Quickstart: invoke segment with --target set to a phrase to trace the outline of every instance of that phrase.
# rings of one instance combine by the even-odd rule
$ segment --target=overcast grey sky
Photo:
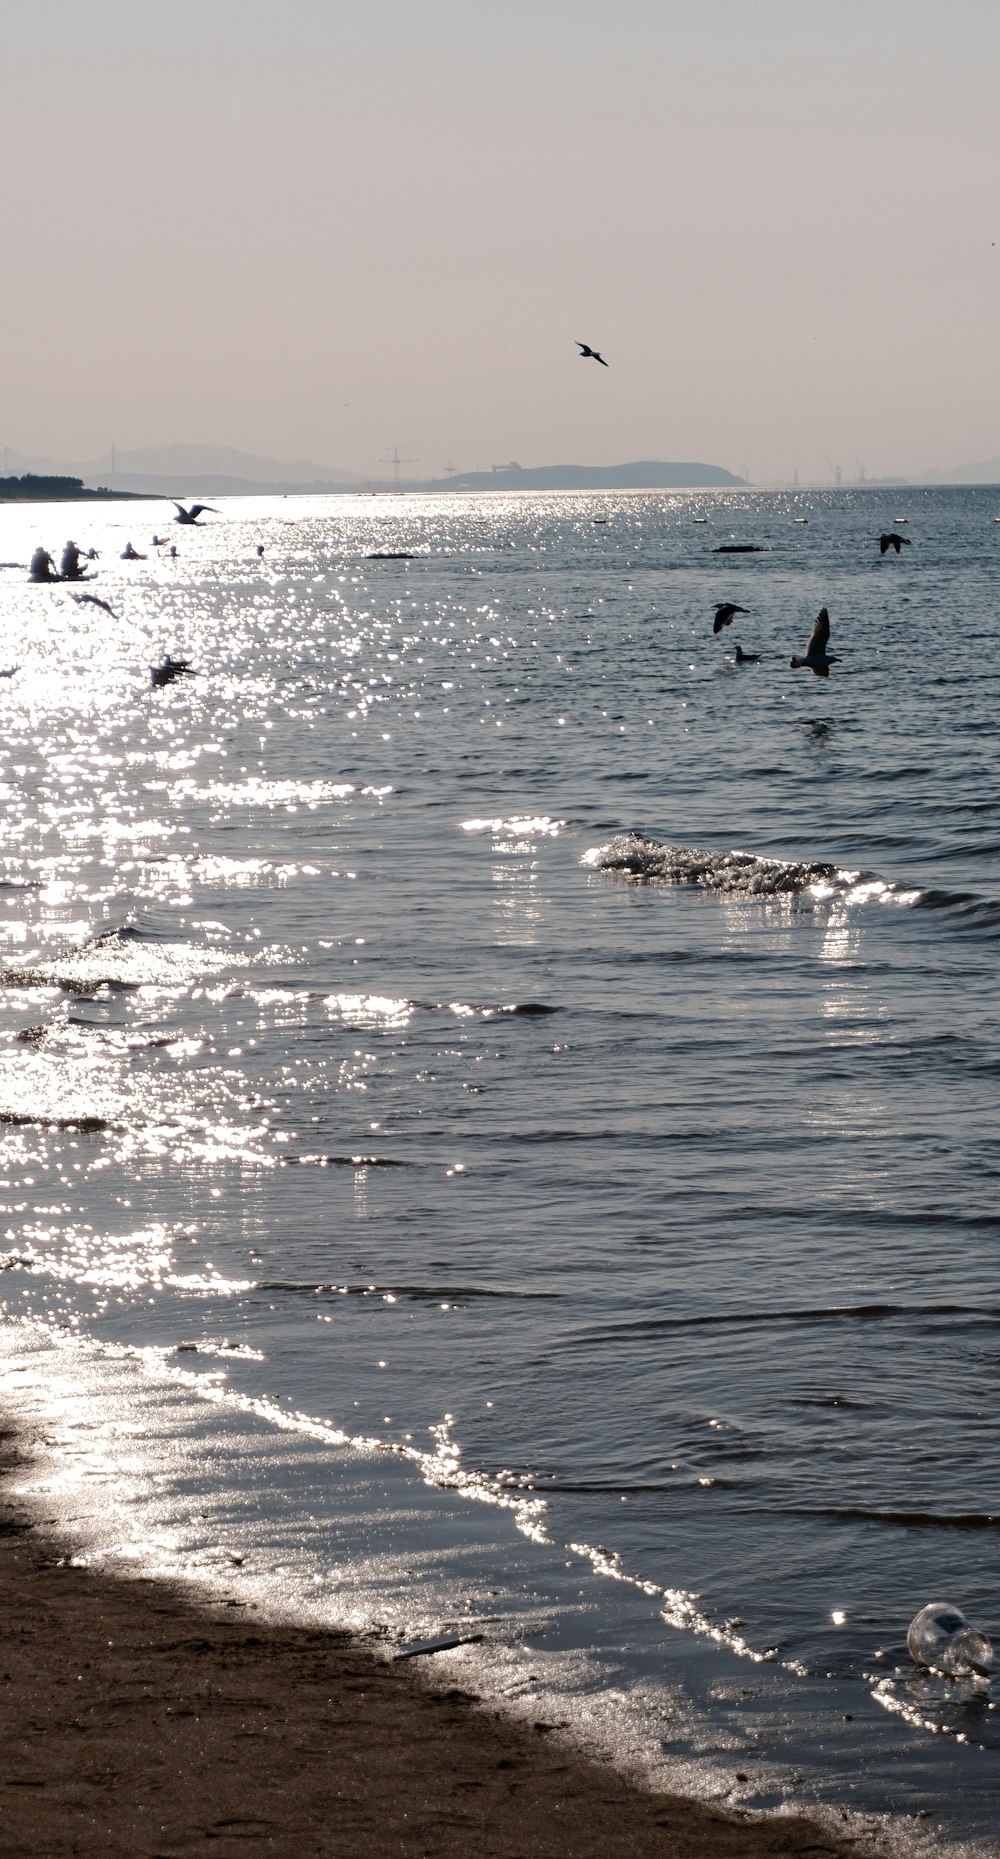
[[[0,87],[5,185],[1,444],[72,459],[172,440],[223,444],[371,472],[396,445],[422,477],[456,466],[694,458],[748,470],[755,479],[828,476],[827,456],[850,475],[947,467],[1000,453],[997,381],[1000,242],[998,184],[1000,9],[990,0],[432,0],[89,0],[35,0],[6,21]],[[603,349],[610,369],[577,359],[577,337]]]

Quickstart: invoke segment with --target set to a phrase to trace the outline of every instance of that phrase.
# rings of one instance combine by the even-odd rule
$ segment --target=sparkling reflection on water
[[[628,1735],[719,1771],[760,1764],[760,1802],[789,1793],[783,1762],[828,1798],[937,1811],[961,1748],[961,1803],[942,1814],[949,1828],[987,1834],[998,1741],[992,1700],[914,1684],[902,1647],[909,1615],[939,1593],[997,1632],[996,1286],[997,854],[994,515],[988,493],[913,493],[907,563],[873,557],[877,491],[798,502],[774,495],[236,500],[179,539],[176,562],[143,541],[164,516],[158,504],[3,509],[0,559],[15,564],[67,532],[101,550],[95,587],[114,615],[0,569],[6,626],[0,778],[5,827],[0,913],[0,1114],[3,1130],[2,1305],[38,1377],[49,1348],[99,1412],[102,1361],[121,1376],[100,1451],[124,1436],[154,1537],[156,1473],[173,1426],[190,1444],[168,1508],[176,1543],[205,1509],[235,1515],[301,1598],[319,1577],[328,1608],[348,1605],[323,1571],[354,1566],[356,1614],[433,1630],[461,1587],[522,1629],[540,1606],[564,1696],[641,1710]],[[841,664],[823,686],[786,665],[820,603],[830,606]],[[740,641],[761,663],[740,667],[710,617],[722,597],[747,606]],[[154,691],[148,671],[168,651],[191,659],[196,675]],[[730,537],[768,543],[770,554],[733,560],[711,552]],[[391,1575],[372,1545],[406,1541]],[[651,1734],[668,1687],[672,1732]]]

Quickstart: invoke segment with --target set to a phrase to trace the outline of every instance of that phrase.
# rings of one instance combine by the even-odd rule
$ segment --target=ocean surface
[[[441,1632],[483,1638],[434,1657],[436,1674],[576,1733],[638,1770],[734,1805],[896,1816],[904,1849],[936,1837],[996,1850],[1000,1681],[944,1681],[912,1667],[906,1625],[926,1600],[949,1599],[1000,1641],[1000,988],[1000,490],[226,499],[196,527],[174,525],[169,503],[0,507],[2,662],[0,933],[0,1397],[29,1427],[37,1455],[23,1486],[94,1560],[188,1575],[244,1609],[351,1623],[389,1650]],[[57,558],[67,536],[99,550],[92,587],[30,586],[25,564],[39,541]],[[830,678],[788,668],[823,604],[832,619]],[[149,670],[169,650],[197,674],[153,689]],[[748,609],[715,636],[716,602]],[[887,528],[908,544],[879,556]]]

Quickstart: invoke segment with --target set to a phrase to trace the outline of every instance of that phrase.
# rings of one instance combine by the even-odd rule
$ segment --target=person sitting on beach
[[[121,555],[121,559],[126,560],[146,560],[146,556],[136,551],[129,540]]]
[[[60,577],[65,580],[71,580],[82,578],[84,571],[81,565],[81,553],[74,540],[67,540],[61,557],[60,570]]]
[[[58,579],[53,559],[40,544],[35,550],[31,558],[29,573],[29,577],[32,582],[50,582]]]

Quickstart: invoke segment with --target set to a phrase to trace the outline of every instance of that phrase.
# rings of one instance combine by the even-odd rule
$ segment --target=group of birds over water
[[[828,651],[831,625],[828,609],[823,606],[814,623],[803,656],[793,655],[789,661],[790,669],[810,669],[817,676],[828,677],[830,666],[839,662],[839,658]],[[716,603],[712,632],[716,635],[731,624],[738,614],[746,614],[748,609],[730,601]],[[878,537],[880,556],[884,556],[892,547],[899,556],[902,546],[910,544],[911,539],[892,531],[883,533]],[[737,642],[734,654],[736,663],[740,665],[759,663],[760,653],[745,653]],[[734,545],[737,553],[742,546],[754,545]]]
[[[78,582],[92,579],[86,563],[99,560],[98,548],[87,548],[86,553],[70,540],[63,550],[58,570],[46,548],[35,548],[27,575],[34,582]],[[167,652],[161,665],[148,667],[152,686],[156,688],[196,674],[189,658],[178,658]],[[171,504],[177,508],[176,522],[197,522],[207,511],[216,518],[219,513],[213,504],[181,504],[171,495]],[[71,598],[80,606],[99,606],[100,612],[119,617],[108,600],[102,600],[97,593],[72,593]],[[122,561],[149,561],[149,557],[127,542],[121,553]],[[166,535],[152,535],[151,548],[167,548]],[[0,674],[5,679],[13,679],[19,667],[13,666]],[[177,549],[172,544],[168,551],[172,561],[177,559]],[[257,543],[257,555],[264,555],[264,543]]]
[[[40,546],[34,550],[29,568],[29,579],[35,584],[75,582],[91,578],[91,572],[84,564],[99,559],[98,551],[92,547],[84,553],[71,538],[64,547],[58,572],[50,553]],[[155,689],[182,677],[195,674],[195,669],[188,658],[174,657],[169,651],[161,664],[150,667],[151,683]],[[215,507],[196,502],[188,506],[172,498],[177,512],[174,521],[186,525],[197,524],[203,513],[219,514]],[[73,592],[70,597],[77,603],[95,606],[116,620],[119,616],[110,604],[95,594]],[[145,561],[149,556],[136,550],[130,540],[120,554],[123,561]],[[157,549],[167,548],[167,538],[154,533],[150,545]],[[2,677],[14,677],[18,666],[0,671]],[[266,546],[260,542],[257,546],[257,556],[262,559]],[[176,546],[171,545],[168,552],[171,559],[178,558]]]
[[[791,669],[807,668],[820,677],[828,678],[830,666],[841,661],[828,651],[831,626],[828,610],[824,605],[816,618],[803,656],[792,655],[789,662]],[[731,602],[723,602],[716,605],[713,632],[717,634],[731,624],[736,614],[746,614],[748,609]],[[909,545],[911,539],[891,530],[879,536],[880,555],[884,556],[892,548],[898,557],[904,545]],[[580,359],[592,359],[605,367],[609,367],[603,356],[589,344],[576,339]],[[744,652],[740,644],[736,642],[734,655],[737,665],[758,664],[761,654]],[[720,553],[757,553],[755,544],[733,544],[723,548]],[[809,519],[802,517],[795,520],[804,523]],[[705,522],[706,518],[695,518],[695,522]]]
[[[789,662],[791,669],[807,668],[819,677],[828,677],[830,666],[841,661],[828,651],[831,626],[828,610],[824,605],[815,620],[803,656],[792,655]],[[65,545],[59,573],[47,551],[39,547],[31,558],[30,579],[36,582],[74,581],[89,578],[82,564],[84,557],[72,540]],[[195,673],[190,661],[167,653],[162,664],[150,668],[153,687],[160,687],[179,677]],[[175,522],[184,525],[196,524],[204,513],[218,514],[214,506],[196,502],[188,506],[173,498],[176,510]],[[717,635],[748,610],[732,601],[716,603],[713,632]],[[894,530],[879,535],[880,556],[893,549],[897,556],[911,541]],[[92,604],[117,619],[113,607],[94,594],[74,594],[72,598],[82,604]],[[607,369],[609,365],[599,351],[577,338],[580,359],[591,359]],[[737,665],[758,664],[760,653],[746,652],[736,642],[734,655]],[[754,544],[730,544],[717,551],[721,553],[758,552]],[[147,560],[129,541],[122,553],[122,560]],[[158,549],[166,547],[167,538],[154,534],[151,545]],[[412,559],[406,555],[385,552],[385,559]],[[98,552],[90,548],[86,559],[95,560]],[[0,672],[3,677],[13,676],[16,668]],[[264,556],[264,544],[257,544],[258,557]],[[175,559],[177,548],[171,544],[168,555]],[[807,522],[803,516],[795,521]],[[693,519],[703,523],[705,518]]]

